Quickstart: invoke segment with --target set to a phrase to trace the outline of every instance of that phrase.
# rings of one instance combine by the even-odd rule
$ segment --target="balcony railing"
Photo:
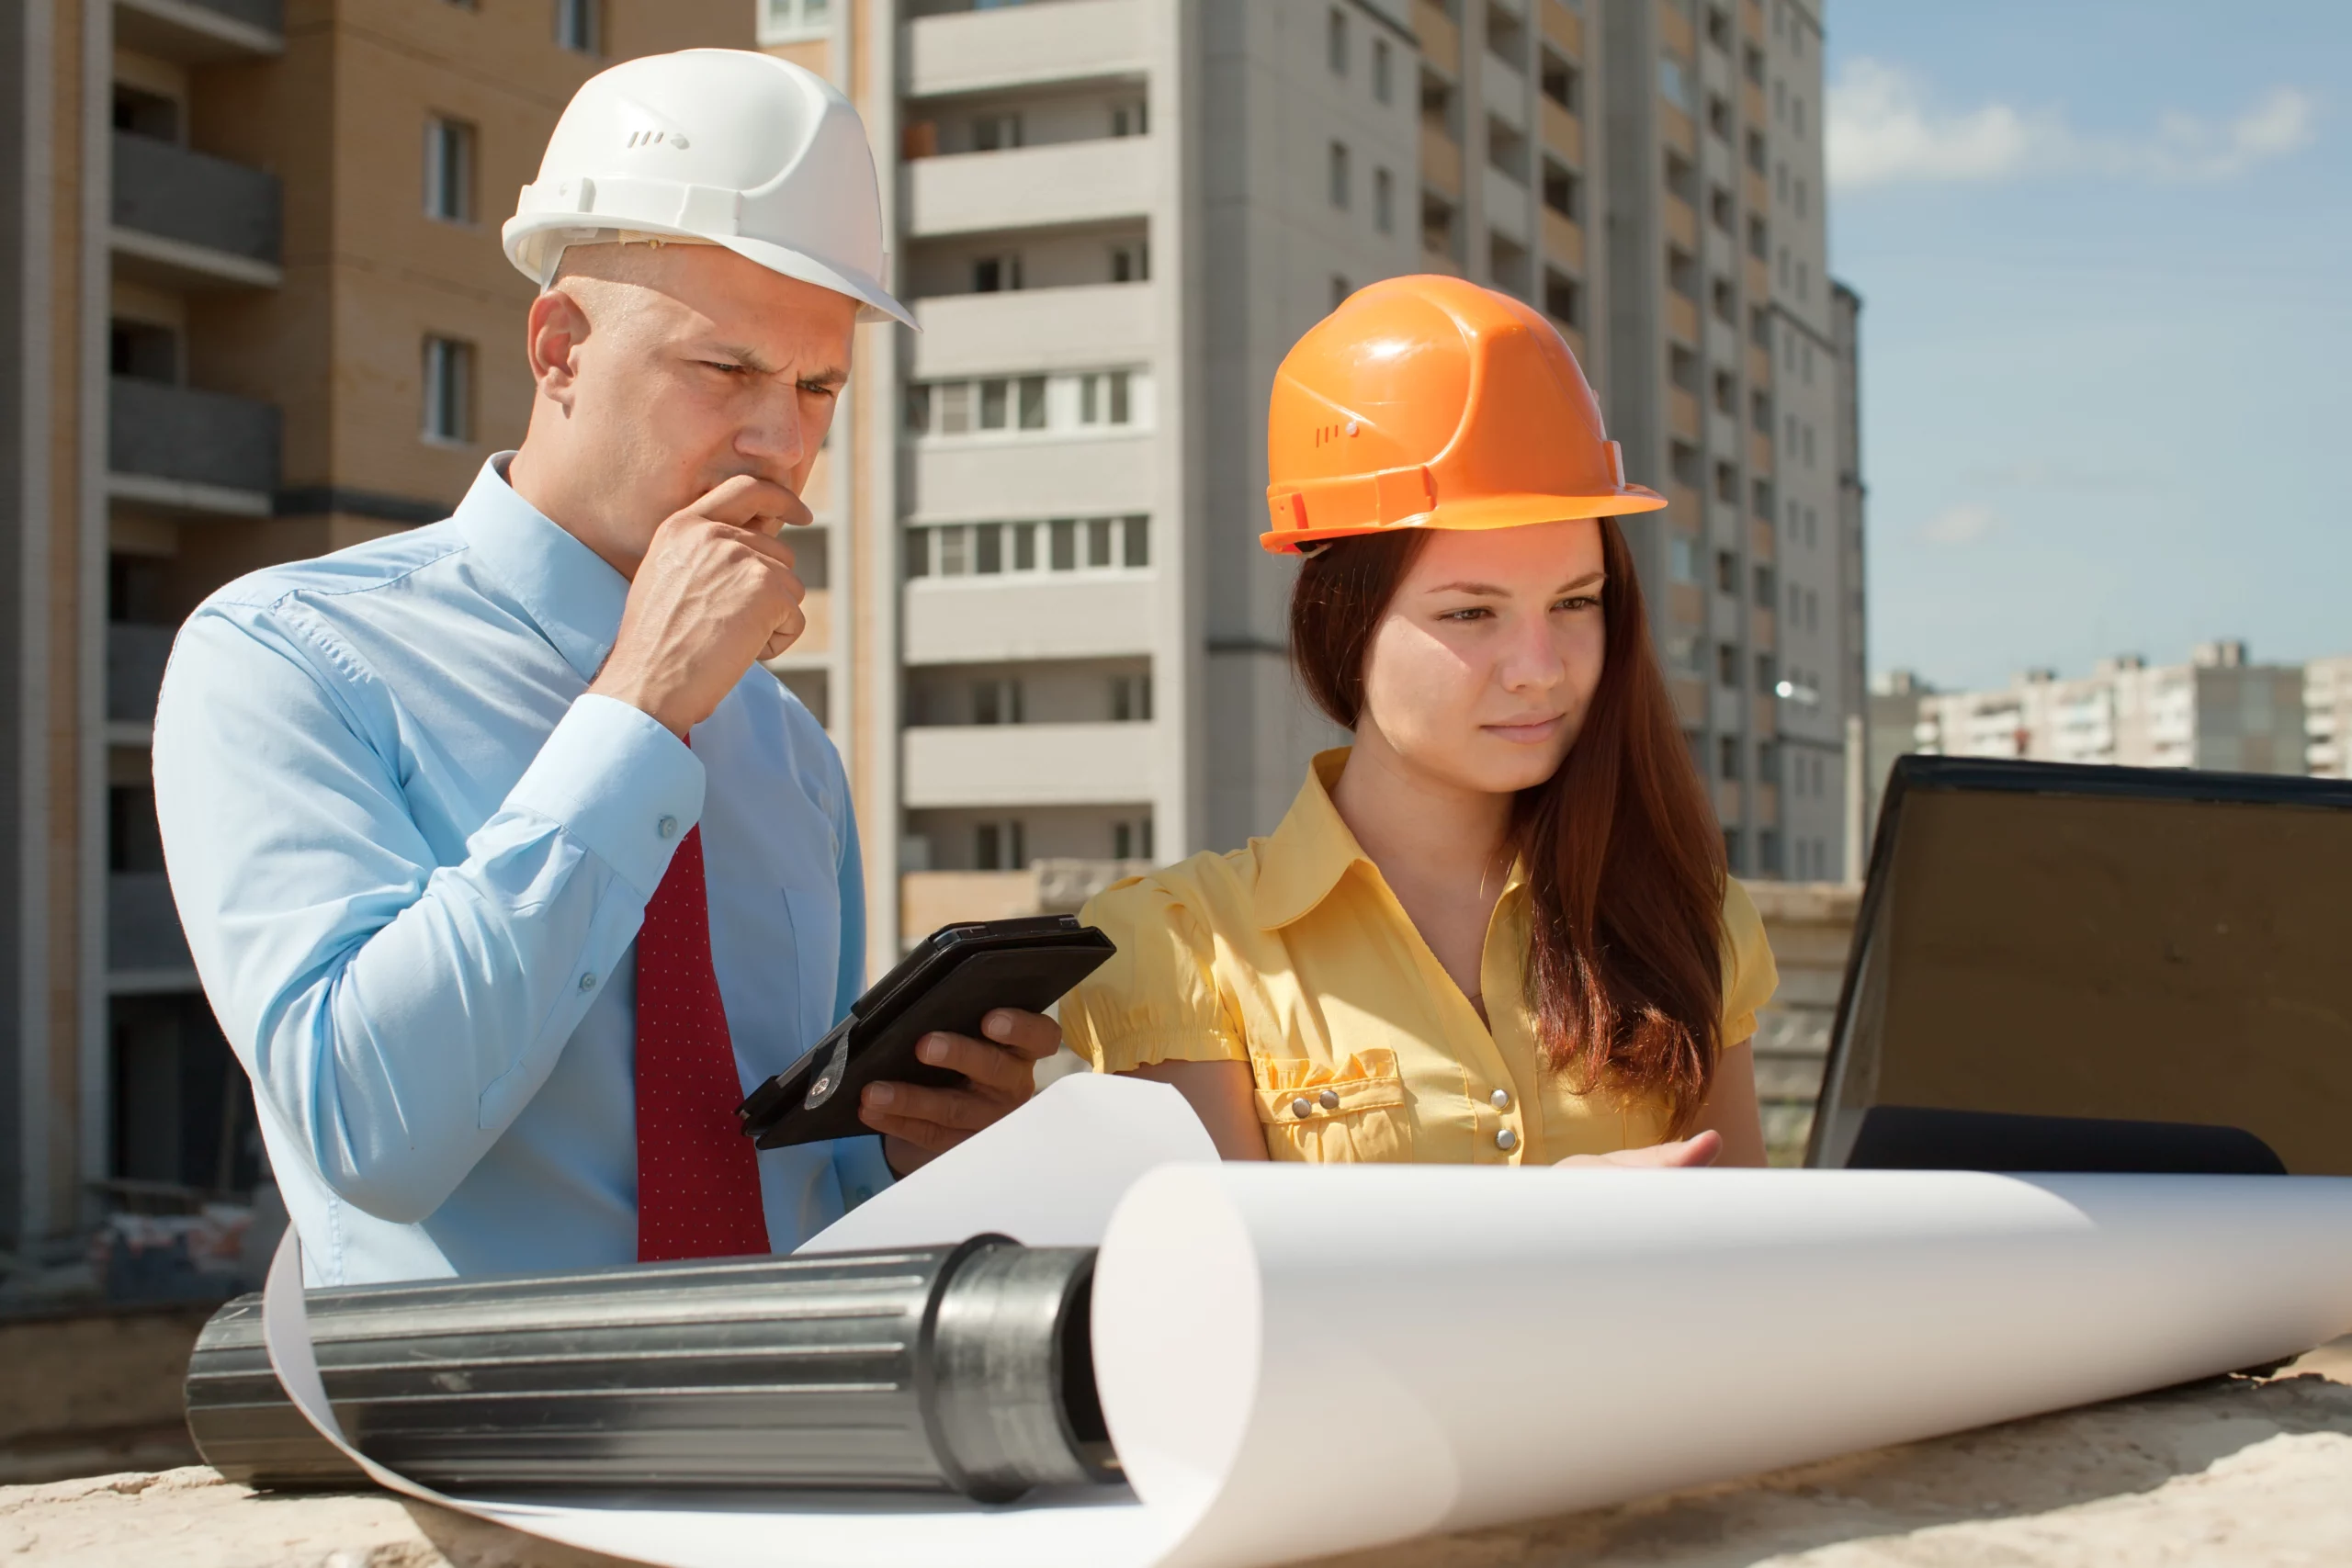
[[[167,874],[162,872],[115,873],[108,876],[107,919],[107,964],[111,972],[175,970],[190,968],[192,961],[169,886]]]
[[[107,626],[106,716],[109,722],[153,723],[163,673],[176,633],[176,627],[118,623]]]
[[[284,0],[115,0],[114,28],[116,46],[185,64],[198,65],[234,60],[263,58],[282,54],[284,48]]]
[[[122,229],[227,254],[244,262],[276,266],[280,257],[280,186],[277,177],[262,170],[196,152],[147,136],[118,130],[113,141],[113,223]]]
[[[249,491],[275,491],[279,476],[280,411],[274,405],[227,394],[119,377],[110,382],[108,458],[111,472]]]

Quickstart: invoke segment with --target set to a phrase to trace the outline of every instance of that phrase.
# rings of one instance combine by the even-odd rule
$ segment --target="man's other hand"
[[[947,1032],[929,1033],[917,1043],[917,1056],[925,1064],[959,1072],[969,1081],[963,1087],[947,1089],[887,1082],[869,1085],[863,1092],[860,1108],[863,1122],[885,1135],[885,1156],[894,1171],[903,1176],[1026,1103],[1035,1091],[1035,1064],[1057,1052],[1062,1041],[1060,1027],[1051,1017],[1001,1008],[991,1011],[982,1021],[983,1040]]]
[[[589,691],[633,705],[683,738],[714,710],[755,659],[771,659],[789,648],[804,630],[803,585],[794,570],[794,552],[775,536],[783,528],[809,523],[810,512],[788,488],[747,474],[726,480],[660,525],[631,581],[615,646]]]

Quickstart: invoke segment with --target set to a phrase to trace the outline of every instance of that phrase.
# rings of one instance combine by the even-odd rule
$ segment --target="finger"
[[[1057,1021],[1044,1015],[1017,1010],[1001,1009],[990,1011],[982,1021],[982,1032],[989,1039],[1017,1051],[1031,1063],[1054,1055],[1064,1042],[1061,1029]]]
[[[899,1117],[861,1108],[861,1121],[867,1128],[887,1137],[896,1139],[922,1152],[926,1157],[942,1153],[969,1137],[970,1134],[944,1128],[933,1123]]]
[[[773,631],[758,657],[762,660],[772,660],[789,650],[804,633],[806,626],[805,614],[795,606],[785,620]]]
[[[977,1085],[1004,1094],[1016,1094],[1034,1088],[1034,1060],[1013,1049],[945,1032],[926,1034],[918,1043],[916,1055],[925,1064],[961,1073]]]
[[[786,525],[808,524],[813,515],[800,498],[786,486],[751,475],[738,475],[722,481],[684,509],[689,513],[772,536]]]
[[[1701,1132],[1679,1145],[1684,1156],[1675,1163],[1686,1167],[1699,1167],[1712,1164],[1718,1157],[1723,1146],[1723,1138],[1719,1132],[1710,1129]]]
[[[869,1084],[861,1096],[861,1111],[870,1110],[919,1122],[933,1123],[943,1129],[966,1132],[978,1131],[1001,1117],[1006,1108],[1001,1100],[969,1089],[947,1089],[899,1083]]]
[[[793,575],[793,597],[797,601],[805,592],[805,587],[797,575],[797,554],[793,547],[778,539],[753,529],[729,525],[727,528],[729,536],[775,567],[780,567]]]

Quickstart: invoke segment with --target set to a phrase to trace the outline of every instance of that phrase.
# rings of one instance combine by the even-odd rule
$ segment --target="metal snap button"
[[[1304,1119],[1309,1115],[1313,1108],[1311,1102],[1304,1096],[1295,1099],[1291,1103],[1291,1110],[1295,1117]]]
[[[1497,1146],[1503,1151],[1509,1151],[1515,1147],[1518,1136],[1513,1129],[1506,1127],[1498,1132],[1496,1138]]]
[[[1327,1089],[1317,1096],[1319,1104],[1327,1111],[1338,1110],[1341,1100],[1336,1092]]]
[[[1511,1096],[1508,1090],[1497,1088],[1489,1097],[1491,1105],[1498,1110],[1507,1110],[1511,1103]]]

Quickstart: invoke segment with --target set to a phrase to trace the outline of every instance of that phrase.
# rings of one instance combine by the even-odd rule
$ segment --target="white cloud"
[[[1977,503],[1964,502],[1950,506],[1925,524],[1919,531],[1921,538],[1928,544],[1944,547],[1963,547],[1980,542],[1998,531],[2002,521],[1991,508]]]
[[[1860,57],[1847,62],[1829,89],[1826,131],[1831,185],[1847,190],[1902,182],[1990,181],[2033,173],[2085,172],[2113,176],[2165,180],[2222,179],[2309,146],[2316,134],[2317,105],[2310,96],[2290,86],[2273,87],[2231,122],[2218,124],[2182,112],[2169,112],[2149,131],[2135,135],[2078,133],[2057,111],[2027,111],[1998,101],[1962,112],[1932,105],[1924,84],[1911,73],[1882,62]]]

